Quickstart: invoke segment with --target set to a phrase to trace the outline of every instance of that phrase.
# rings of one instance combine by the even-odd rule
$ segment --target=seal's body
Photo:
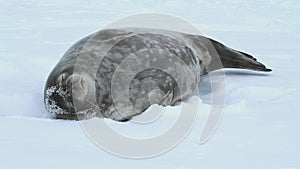
[[[187,99],[196,93],[198,84],[201,76],[211,71],[223,68],[235,68],[248,69],[260,71],[271,71],[251,56],[245,53],[229,48],[214,40],[198,35],[194,35],[164,30],[145,29],[135,28],[125,28],[123,29],[108,29],[97,32],[79,41],[70,48],[64,55],[55,67],[49,76],[45,88],[45,102],[46,108],[54,118],[79,120],[97,116],[98,117],[110,118],[119,121],[125,121],[136,115],[141,113],[152,104],[168,105],[172,105],[176,102]]]

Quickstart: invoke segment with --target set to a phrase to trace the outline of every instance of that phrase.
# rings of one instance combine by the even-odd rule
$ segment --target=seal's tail
[[[218,53],[219,56],[224,68],[229,68],[248,69],[258,71],[260,71],[269,72],[273,70],[266,68],[266,66],[265,65],[257,61],[257,59],[250,55],[246,53],[234,50],[234,49],[229,48],[218,42],[214,40],[210,39],[211,42],[215,48]]]

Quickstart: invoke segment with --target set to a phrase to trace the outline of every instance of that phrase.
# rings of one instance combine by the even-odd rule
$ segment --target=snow
[[[168,1],[109,0],[101,1],[91,0],[87,1],[75,0],[54,1],[47,0],[43,1],[29,0],[25,1],[15,0],[5,1],[1,0],[0,15],[0,72],[1,76],[0,91],[0,163],[2,169],[33,168],[144,168],[205,168],[209,169],[222,168],[248,168],[293,169],[300,168],[300,139],[299,122],[300,72],[299,68],[300,12],[300,3],[296,0],[263,0],[243,1],[239,0],[187,1],[182,0]],[[101,149],[89,139],[79,123],[74,121],[52,120],[43,105],[43,92],[45,80],[53,67],[65,51],[78,39],[100,29],[111,22],[120,18],[143,12],[155,12],[173,15],[177,16],[193,24],[203,33],[229,46],[252,54],[260,61],[273,69],[273,73],[258,73],[250,71],[226,70],[226,105],[222,119],[214,135],[204,144],[198,144],[200,135],[208,115],[210,94],[204,95],[201,99],[194,98],[188,104],[194,104],[202,100],[203,104],[198,104],[201,110],[193,127],[184,140],[173,149],[161,155],[152,158],[136,160],[116,156]],[[180,107],[165,107],[153,106],[153,110],[166,111],[160,118],[150,125],[141,125],[134,123],[118,123],[108,120],[103,120],[115,129],[125,134],[143,137],[160,133],[170,125]]]

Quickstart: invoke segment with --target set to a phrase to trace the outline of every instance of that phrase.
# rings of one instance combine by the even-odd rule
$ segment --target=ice
[[[190,168],[205,168],[209,169],[230,168],[247,168],[293,169],[300,168],[300,133],[299,129],[300,65],[299,55],[300,27],[300,3],[296,0],[260,0],[246,1],[218,0],[206,1],[198,0],[152,1],[124,0],[120,1],[110,0],[97,1],[69,0],[59,1],[47,0],[43,1],[29,0],[1,0],[0,15],[0,72],[1,76],[0,91],[0,158],[1,168],[5,169],[24,168],[22,169],[43,168],[171,168],[177,169]],[[83,131],[78,122],[51,119],[44,107],[43,98],[43,93],[45,81],[49,73],[63,53],[77,40],[93,32],[122,17],[144,12],[162,13],[177,16],[193,24],[205,35],[221,42],[231,47],[250,53],[267,66],[273,69],[273,73],[260,73],[249,71],[242,71],[226,70],[226,107],[221,122],[214,135],[203,145],[198,145],[199,137],[209,113],[210,88],[206,86],[202,92],[202,101],[197,120],[190,133],[183,142],[170,151],[154,158],[139,160],[133,160],[115,156],[101,149],[92,142]],[[141,138],[145,135],[145,130],[151,134],[159,132],[170,124],[180,106],[163,108],[156,105],[151,109],[168,112],[150,126],[142,126],[132,123],[117,123],[110,120],[103,120],[114,128],[128,134],[140,133]],[[186,104],[195,103],[195,97]]]

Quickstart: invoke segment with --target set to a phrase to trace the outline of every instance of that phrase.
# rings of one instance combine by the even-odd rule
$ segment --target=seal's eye
[[[62,85],[62,84],[66,78],[66,74],[64,73],[62,74],[59,76],[58,76],[57,80],[57,84]]]

